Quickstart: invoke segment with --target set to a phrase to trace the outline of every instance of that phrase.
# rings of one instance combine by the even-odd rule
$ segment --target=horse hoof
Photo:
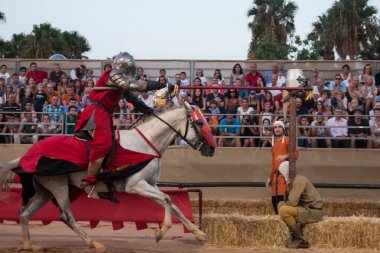
[[[201,234],[196,235],[196,239],[200,241],[205,242],[209,239],[208,238],[206,234],[203,233]]]
[[[36,252],[46,252],[46,249],[43,247],[36,246],[26,245],[27,246],[22,246],[17,250],[20,251]]]
[[[93,241],[92,245],[92,249],[93,247],[97,253],[102,253],[106,251],[106,247],[102,244],[98,242],[94,241]]]
[[[161,230],[157,229],[155,232],[156,243],[158,243],[163,237]]]

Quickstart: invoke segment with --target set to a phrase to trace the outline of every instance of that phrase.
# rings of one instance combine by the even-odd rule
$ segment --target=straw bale
[[[243,215],[263,215],[274,214],[273,208],[271,203],[269,199],[263,200],[222,200],[218,200],[204,199],[202,203],[203,207],[202,210],[204,214],[211,213],[228,214],[237,213]],[[194,213],[198,213],[198,201],[192,201],[193,211]]]
[[[276,247],[284,245],[289,235],[286,225],[282,222],[278,216],[244,216],[237,214],[230,215],[216,214],[209,214],[203,218],[203,228],[208,236],[207,244],[211,246],[222,247],[250,247],[267,246]]]
[[[277,216],[266,215],[264,216],[245,216],[237,214],[228,215],[224,214],[207,214],[203,220],[203,228],[209,238],[208,245],[218,247],[284,247],[286,241],[289,237],[289,230],[283,221]],[[304,231],[304,236],[306,240],[310,242],[313,248],[340,248],[351,249],[380,250],[380,219],[367,217],[334,217],[330,218],[325,218],[322,222],[306,225]]]
[[[268,199],[248,200],[238,200],[234,199],[228,200],[218,200],[204,199],[202,203],[203,207],[202,210],[204,214],[212,213],[227,214],[237,213],[243,215],[267,215],[274,214],[273,208],[269,198]],[[351,200],[341,199],[324,199],[324,215],[333,217],[346,216],[357,216],[376,217],[380,217],[380,201],[368,200],[361,200],[355,199]],[[198,200],[192,200],[193,212],[197,214],[198,212]]]
[[[347,248],[369,249],[374,250],[380,250],[380,218],[360,217],[330,217],[325,219],[321,222],[307,225],[304,230],[304,236],[313,246],[320,247]]]

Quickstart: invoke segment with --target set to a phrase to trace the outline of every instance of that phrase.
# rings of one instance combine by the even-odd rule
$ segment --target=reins
[[[189,126],[191,123],[193,126],[193,120],[187,115],[186,126],[185,135],[183,135],[178,131],[174,128],[168,123],[160,117],[157,115],[153,113],[152,115],[155,117],[170,128],[170,129],[176,133],[176,135],[183,139],[189,146],[196,150],[200,148],[195,145],[189,142],[186,138],[188,132]]]

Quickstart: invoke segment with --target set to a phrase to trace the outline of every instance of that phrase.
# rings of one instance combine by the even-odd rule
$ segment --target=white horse
[[[213,156],[216,145],[207,122],[198,107],[193,107],[186,103],[184,107],[173,109],[168,109],[157,115],[151,116],[133,130],[119,130],[118,139],[121,147],[127,149],[156,156],[148,164],[135,174],[113,181],[114,191],[140,195],[149,198],[164,208],[165,214],[161,229],[157,229],[155,235],[157,243],[172,225],[171,214],[175,215],[199,240],[206,240],[206,235],[187,219],[183,214],[171,201],[168,195],[164,194],[156,185],[159,179],[160,171],[160,159],[161,155],[178,135],[190,145],[204,156]],[[72,214],[68,192],[69,183],[80,188],[80,181],[86,174],[85,169],[62,175],[41,175],[36,172],[33,177],[33,181],[36,192],[27,204],[20,209],[20,216],[22,231],[22,250],[31,250],[37,248],[31,244],[29,232],[29,221],[31,216],[54,197],[59,208],[60,219],[78,235],[90,248],[94,248],[99,252],[105,252],[105,246],[89,237],[77,224]],[[48,138],[32,146],[24,156],[9,162],[3,162],[0,166],[0,185],[13,170],[17,167],[22,166],[24,157],[42,156],[48,151],[43,142],[52,142],[56,145],[70,145],[68,140],[77,141],[74,137],[66,137],[58,136]],[[108,192],[108,187],[102,182],[98,182],[96,186],[96,192]],[[116,150],[113,159],[120,159],[121,154]],[[63,137],[67,141],[60,141]],[[87,153],[84,146],[83,153]]]

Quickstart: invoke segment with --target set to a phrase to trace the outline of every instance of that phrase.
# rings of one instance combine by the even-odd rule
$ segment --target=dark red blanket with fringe
[[[80,168],[87,169],[88,163],[89,164],[87,143],[79,140],[72,136],[54,136],[45,139],[33,145],[20,160],[20,165],[23,171],[27,173],[34,173],[38,172],[38,164],[42,158],[46,158],[64,160],[74,164]],[[115,153],[111,161],[107,167],[107,171],[112,171],[119,170],[126,167],[129,168],[148,161],[158,156],[150,154],[141,153],[126,149],[121,146],[118,140],[115,141]]]

